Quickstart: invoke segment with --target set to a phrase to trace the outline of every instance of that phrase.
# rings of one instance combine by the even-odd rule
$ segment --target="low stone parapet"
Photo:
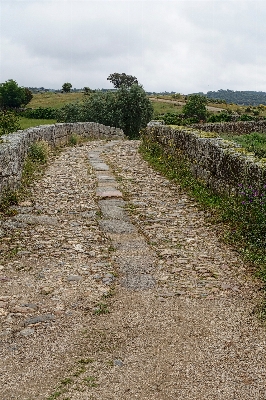
[[[199,124],[195,124],[191,125],[192,128],[209,132],[223,133],[230,134],[239,135],[248,134],[253,132],[266,133],[266,120],[261,120],[257,121],[248,121],[226,122],[209,123]]]
[[[1,136],[0,153],[0,196],[6,188],[13,189],[17,188],[21,179],[24,161],[26,157],[30,145],[37,141],[43,140],[54,146],[67,144],[71,135],[73,134],[77,134],[83,137],[93,139],[121,139],[125,137],[122,129],[106,126],[92,122],[78,122],[74,123],[61,123],[50,125],[44,125],[19,131],[8,135]]]
[[[236,193],[240,190],[239,184],[256,188],[260,188],[266,184],[266,159],[259,160],[251,153],[249,153],[239,145],[233,142],[225,140],[211,133],[199,131],[195,129],[178,127],[162,126],[153,126],[146,128],[143,132],[143,138],[147,147],[151,144],[156,143],[160,145],[165,153],[174,156],[183,158],[189,161],[190,169],[194,177],[205,183],[206,186],[211,188],[216,192],[229,194]]]

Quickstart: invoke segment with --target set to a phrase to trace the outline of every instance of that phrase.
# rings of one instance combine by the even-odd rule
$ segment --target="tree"
[[[190,95],[188,98],[187,102],[183,108],[182,111],[186,118],[192,118],[198,121],[201,120],[206,120],[207,114],[206,103],[207,105],[207,98],[203,96],[196,94],[194,95]]]
[[[147,123],[151,120],[153,112],[153,108],[151,103],[144,90],[141,86],[137,84],[133,84],[130,88],[126,88],[123,84],[116,94],[117,106],[120,116],[119,123],[119,127],[121,127],[126,135],[130,138],[138,138],[140,129],[146,127]]]
[[[88,95],[94,91],[88,87],[84,87],[83,91],[84,89],[84,95]]]
[[[0,111],[0,135],[7,134],[17,131],[19,128],[20,130],[19,118],[14,112],[8,111],[4,110],[6,111]]]
[[[72,84],[68,82],[67,82],[63,84],[62,87],[62,91],[66,93],[70,92],[71,88],[72,88]]]
[[[25,97],[26,101],[25,105],[29,103],[30,103],[31,99],[32,101],[33,96],[32,92],[27,88],[23,89],[25,90]]]
[[[113,73],[108,76],[107,80],[111,81],[115,88],[120,88],[123,86],[127,87],[128,88],[134,84],[137,84],[138,86],[138,81],[136,77],[131,75],[128,75],[124,73]]]
[[[63,122],[92,121],[106,125],[121,128],[129,138],[135,138],[139,137],[139,132],[141,128],[145,127],[152,117],[153,111],[152,105],[143,88],[139,85],[133,84],[129,89],[123,85],[115,92],[104,92],[98,91],[88,96],[86,96],[82,103],[71,103],[61,108],[58,113],[58,121]]]
[[[18,108],[29,103],[32,97],[32,94],[29,89],[23,88],[24,87],[19,87],[16,81],[11,79],[3,83],[0,84],[0,104],[1,108],[5,109],[14,108]]]

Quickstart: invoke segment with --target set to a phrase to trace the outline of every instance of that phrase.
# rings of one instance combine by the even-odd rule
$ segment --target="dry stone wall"
[[[44,140],[53,146],[58,145],[63,145],[67,143],[71,135],[75,133],[83,137],[94,139],[113,139],[124,138],[124,134],[122,130],[118,128],[110,127],[100,124],[92,122],[78,122],[76,123],[60,123],[52,125],[45,125],[23,130],[7,135],[1,137],[2,141],[0,144],[0,198],[5,189],[15,189],[19,185],[21,178],[24,161],[30,146],[33,143],[40,140]]]
[[[262,120],[260,121],[247,121],[229,122],[211,123],[199,124],[195,124],[191,125],[192,128],[209,132],[224,133],[239,135],[248,134],[254,132],[266,133],[266,120]]]
[[[257,188],[261,187],[266,184],[266,160],[258,160],[250,153],[248,153],[236,143],[224,140],[218,137],[208,137],[208,133],[189,128],[162,126],[150,126],[145,129],[143,133],[144,141],[148,147],[150,143],[156,143],[160,145],[166,154],[170,154],[177,157],[183,157],[188,159],[191,171],[196,178],[202,181],[216,192],[230,194],[238,192],[240,183]]]

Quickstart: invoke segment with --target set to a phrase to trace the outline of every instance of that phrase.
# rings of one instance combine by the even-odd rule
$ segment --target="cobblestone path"
[[[14,209],[14,215],[0,221],[0,388],[0,399],[37,400],[85,400],[89,399],[110,400],[167,400],[266,399],[266,381],[265,330],[253,312],[260,299],[260,286],[236,252],[220,241],[215,229],[207,223],[205,213],[177,187],[150,168],[138,153],[138,141],[93,141],[79,147],[66,148],[48,167],[42,179],[32,185],[32,196]]]

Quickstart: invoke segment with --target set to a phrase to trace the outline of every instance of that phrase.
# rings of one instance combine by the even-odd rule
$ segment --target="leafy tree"
[[[69,93],[72,87],[72,84],[68,82],[67,82],[63,84],[62,87],[62,91],[66,93]]]
[[[72,103],[60,108],[58,118],[60,122],[92,121],[107,125],[121,128],[128,137],[135,138],[139,136],[139,132],[141,128],[146,126],[149,121],[151,120],[153,111],[151,103],[142,87],[134,83],[132,86],[128,88],[122,85],[116,92],[104,92],[98,91],[88,96],[87,95],[82,103]]]
[[[0,131],[1,135],[8,134],[17,131],[19,128],[20,130],[19,118],[14,112],[8,111],[4,110],[6,111],[0,111]]]
[[[187,102],[183,108],[182,110],[186,118],[193,118],[197,121],[202,120],[206,120],[207,115],[207,111],[206,107],[207,101],[206,97],[205,97],[201,95],[195,94],[189,96]]]
[[[128,75],[124,73],[113,73],[108,76],[107,80],[111,81],[115,88],[120,88],[123,86],[127,87],[128,88],[134,84],[137,84],[138,86],[138,81],[136,77],[131,75]]]
[[[84,89],[84,94],[87,95],[88,95],[94,91],[88,87],[84,87],[83,91]]]
[[[25,97],[26,101],[25,105],[29,103],[30,103],[31,99],[32,101],[33,96],[32,92],[27,88],[23,89],[25,90]]]
[[[151,103],[144,90],[141,86],[137,84],[133,84],[128,90],[123,84],[116,94],[117,105],[117,113],[119,116],[119,125],[123,130],[125,134],[131,138],[135,138],[139,137],[139,132],[142,127],[143,129],[152,118],[153,110]]]
[[[16,81],[11,79],[3,83],[0,84],[0,104],[1,108],[5,109],[12,108],[16,108],[20,107],[29,103],[32,97],[32,94],[29,89],[23,88],[24,87],[19,87]]]

